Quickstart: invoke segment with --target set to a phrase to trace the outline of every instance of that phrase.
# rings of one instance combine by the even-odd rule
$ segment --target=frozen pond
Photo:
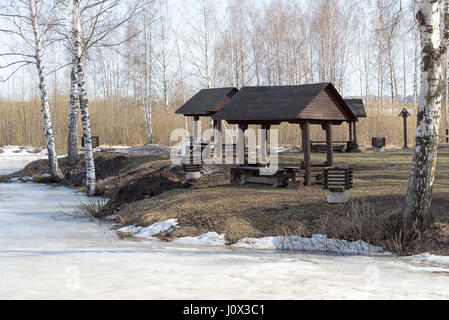
[[[423,261],[419,258],[365,257],[340,257],[237,250],[222,248],[190,247],[152,241],[146,242],[120,241],[108,226],[99,226],[86,219],[74,216],[74,203],[85,199],[83,195],[68,189],[29,184],[0,184],[0,299],[218,299],[377,299],[418,299],[422,298],[449,299],[449,266],[442,261]]]
[[[1,147],[0,158],[0,175],[5,175],[22,169],[28,164],[33,161],[41,159],[46,159],[47,157],[43,152],[36,154],[30,153],[25,149],[21,150],[20,147]]]

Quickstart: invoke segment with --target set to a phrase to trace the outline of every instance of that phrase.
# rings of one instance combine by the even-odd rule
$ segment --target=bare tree
[[[170,81],[169,68],[171,64],[172,58],[169,46],[170,46],[171,32],[168,21],[169,17],[168,16],[167,0],[159,0],[158,10],[159,22],[159,29],[157,33],[158,37],[156,42],[159,44],[159,48],[158,53],[155,57],[158,63],[159,68],[160,80],[160,85],[164,104],[167,109],[169,108],[170,92],[169,94]]]
[[[106,0],[98,1],[94,3],[88,2],[82,7],[81,0],[74,0],[71,9],[72,22],[70,34],[66,35],[67,43],[72,56],[72,66],[70,110],[69,114],[68,153],[72,158],[69,163],[76,163],[77,154],[77,134],[78,106],[75,101],[79,100],[82,121],[86,168],[86,177],[85,181],[87,188],[87,194],[92,197],[96,192],[96,184],[95,167],[92,146],[89,107],[89,103],[85,78],[85,73],[84,60],[91,48],[112,48],[128,41],[129,37],[116,41],[112,41],[108,36],[132,18],[137,10],[137,5],[133,7],[126,15],[118,18],[112,15],[110,11],[119,6],[119,1],[115,0]],[[76,89],[75,80],[78,88]]]
[[[140,73],[140,82],[141,98],[145,121],[148,140],[148,144],[153,144],[153,131],[152,114],[153,88],[154,56],[154,38],[153,34],[154,30],[154,22],[157,10],[154,1],[146,1],[142,12],[143,20],[143,26],[141,36],[141,42]]]
[[[64,176],[59,167],[52,124],[47,82],[46,77],[47,76],[45,64],[43,59],[45,49],[57,40],[48,36],[56,24],[55,15],[59,4],[56,0],[49,4],[34,0],[22,0],[20,1],[13,1],[7,6],[0,7],[0,17],[3,21],[0,28],[0,32],[9,37],[13,37],[21,44],[11,52],[0,53],[0,57],[13,58],[5,65],[0,67],[0,69],[6,69],[11,71],[6,80],[10,79],[17,72],[22,68],[31,65],[35,65],[38,73],[40,94],[44,123],[44,131],[48,153],[50,172],[54,181],[58,182],[62,180]]]
[[[120,7],[120,2],[117,0],[102,0],[94,2],[83,0],[73,1],[72,7],[66,5],[71,13],[71,18],[72,22],[68,32],[63,29],[58,31],[65,37],[67,46],[72,57],[71,84],[68,130],[68,164],[73,166],[78,160],[78,143],[77,139],[78,117],[78,100],[83,99],[79,96],[80,92],[79,83],[85,83],[85,79],[79,79],[78,62],[88,58],[89,52],[92,48],[101,49],[107,48],[112,49],[134,38],[136,34],[129,34],[124,37],[117,37],[113,39],[110,37],[116,30],[124,25],[135,15],[139,8],[139,0],[126,12],[122,15],[116,16],[113,11]],[[106,91],[110,96],[112,93],[112,89]],[[117,91],[119,86],[115,85]]]
[[[198,74],[202,87],[211,88],[212,84],[212,74],[214,62],[213,57],[213,24],[215,16],[214,11],[213,1],[209,0],[194,0],[192,6],[194,16],[191,20],[191,26],[193,33],[189,39],[188,48],[190,52],[190,60]]]

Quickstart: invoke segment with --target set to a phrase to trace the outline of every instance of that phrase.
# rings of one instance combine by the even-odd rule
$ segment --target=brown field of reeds
[[[133,101],[117,98],[90,102],[90,107],[92,134],[101,138],[101,144],[134,146],[147,144],[147,138],[143,113],[140,103]],[[0,101],[0,145],[15,145],[41,147],[45,147],[45,141],[43,133],[42,116],[39,98],[37,97],[32,101]],[[401,147],[403,143],[403,120],[398,116],[403,107],[407,107],[413,115],[408,120],[409,147],[413,144],[416,127],[416,116],[412,105],[395,105],[394,109],[383,106],[386,111],[382,112],[375,106],[367,105],[368,118],[360,120],[357,128],[359,144],[363,146],[370,146],[371,138],[375,136],[387,137],[387,145]],[[175,114],[175,110],[179,107],[181,103],[174,103],[168,110],[163,105],[155,103],[153,107],[153,124],[154,142],[158,144],[173,145],[170,141],[171,132],[175,129],[185,128],[185,121],[183,117]],[[58,152],[64,152],[66,148],[68,108],[68,97],[54,96],[50,98],[53,125]],[[300,129],[298,125],[283,124],[279,131],[279,145],[294,146],[299,146],[301,141]],[[348,139],[349,133],[347,123],[335,128],[334,139],[344,141]],[[320,126],[312,126],[312,140],[325,140],[325,133]],[[208,122],[204,118],[202,128],[208,128]],[[441,131],[441,142],[445,139],[443,125]],[[189,118],[190,128],[192,122]],[[81,127],[79,133],[81,137]]]

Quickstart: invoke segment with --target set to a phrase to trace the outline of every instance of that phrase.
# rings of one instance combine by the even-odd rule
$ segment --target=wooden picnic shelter
[[[250,125],[260,125],[262,129],[269,130],[273,126],[284,122],[301,126],[304,155],[304,161],[297,169],[302,171],[304,184],[309,187],[314,182],[312,176],[317,169],[322,171],[326,168],[333,166],[334,161],[333,152],[333,126],[340,125],[345,122],[356,122],[357,118],[347,103],[331,83],[322,83],[308,85],[286,86],[244,87],[219,111],[211,118],[215,120],[224,121],[239,126],[239,133],[238,142],[240,153],[244,150],[245,138],[244,133]],[[311,162],[311,125],[321,125],[326,132],[326,142],[327,160],[325,164],[316,165]],[[260,143],[262,150],[267,144],[265,135]],[[285,167],[280,169],[291,169],[294,167]]]
[[[349,141],[347,149],[347,152],[361,152],[358,146],[357,131],[357,125],[358,119],[363,118],[367,118],[367,114],[365,108],[364,103],[362,99],[344,99],[353,112],[357,119],[355,121],[349,122]]]
[[[193,117],[193,144],[200,144],[199,138],[201,133],[199,131],[199,122],[201,117],[205,117],[210,118],[220,110],[238,91],[235,87],[228,87],[226,88],[220,88],[204,89],[200,91],[189,100],[176,111],[176,114],[182,114],[186,117]],[[214,119],[213,125],[214,129],[214,140],[218,139],[222,139],[222,134],[219,135],[215,133],[219,131],[223,133],[222,121]],[[222,141],[213,141],[221,145]]]

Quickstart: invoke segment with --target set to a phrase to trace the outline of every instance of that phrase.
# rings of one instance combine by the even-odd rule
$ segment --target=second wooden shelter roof
[[[232,86],[227,88],[222,88],[204,89],[200,91],[176,111],[176,114],[182,114],[186,116],[210,116],[214,114],[218,111],[236,94],[238,90]]]
[[[364,103],[362,99],[345,99],[345,100],[357,118],[367,118],[367,114],[365,108]]]
[[[244,87],[218,112],[213,117],[213,119],[221,120],[225,120],[232,124],[237,123],[251,123],[255,124],[262,123],[299,122],[307,120],[314,122],[335,121],[335,122],[352,121],[357,120],[356,116],[348,105],[331,83],[322,83],[309,85],[287,86],[251,87]]]

